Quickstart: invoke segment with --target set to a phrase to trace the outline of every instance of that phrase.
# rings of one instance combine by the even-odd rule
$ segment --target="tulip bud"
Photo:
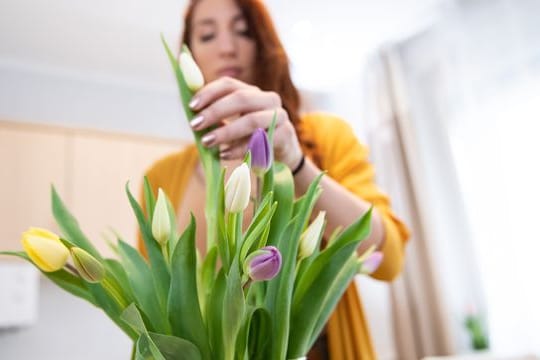
[[[298,255],[298,259],[303,259],[308,257],[313,254],[318,243],[322,229],[323,229],[325,218],[325,211],[320,211],[316,218],[308,227],[301,236]]]
[[[383,253],[379,251],[375,251],[364,260],[361,264],[361,266],[359,272],[361,274],[367,275],[371,274],[376,271],[382,261],[383,257]]]
[[[77,269],[81,277],[88,282],[92,283],[96,283],[101,281],[105,275],[105,270],[102,264],[95,258],[87,252],[80,248],[74,247],[70,249],[75,268]]]
[[[272,150],[269,143],[268,137],[265,130],[261,128],[257,128],[253,133],[248,144],[248,148],[251,154],[251,167],[257,176],[261,176],[269,170],[272,164]]]
[[[273,246],[267,246],[251,253],[246,259],[244,263],[244,272],[254,281],[258,281],[269,280],[275,277],[278,273],[281,267],[282,259],[279,250]]]
[[[182,51],[179,58],[179,64],[186,83],[189,89],[193,92],[195,92],[201,88],[204,84],[204,78],[202,73],[186,46]]]
[[[242,212],[248,206],[251,190],[251,181],[249,169],[246,163],[243,163],[234,170],[227,181],[225,188],[225,208],[231,213],[235,213]]]
[[[153,215],[152,224],[152,233],[157,242],[161,245],[165,245],[169,239],[171,228],[169,213],[167,204],[167,200],[164,192],[159,187],[158,191],[158,195]]]
[[[31,228],[23,233],[21,241],[24,249],[34,264],[44,272],[53,272],[59,270],[65,266],[69,255],[69,251],[56,234],[40,228]]]

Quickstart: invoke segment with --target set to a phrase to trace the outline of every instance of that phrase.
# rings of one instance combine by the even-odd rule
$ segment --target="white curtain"
[[[540,294],[538,256],[540,252],[540,236],[537,229],[540,194],[540,168],[538,159],[540,152],[540,29],[538,22],[540,14],[540,2],[532,0],[476,2],[461,7],[454,27],[447,32],[446,39],[457,45],[452,61],[447,64],[453,80],[448,86],[454,89],[449,116],[446,123],[469,218],[486,300],[486,308],[492,347],[495,352],[507,354],[540,354]]]
[[[540,169],[538,165],[540,110],[540,28],[538,24],[540,1],[477,1],[459,3],[448,10],[444,19],[419,34],[381,49],[368,65],[366,79],[368,138],[381,186],[389,191],[396,209],[412,226],[414,235],[409,246],[405,273],[391,288],[394,313],[394,329],[400,359],[414,359],[422,356],[469,352],[469,339],[462,323],[471,307],[487,317],[492,352],[510,356],[540,352],[540,295],[538,259],[540,239],[535,227],[537,206],[540,201]]]

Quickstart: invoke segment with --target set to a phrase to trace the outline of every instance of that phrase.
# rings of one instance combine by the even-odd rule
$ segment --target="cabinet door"
[[[37,226],[47,228],[54,231],[58,231],[53,218],[50,203],[50,192],[51,184],[54,184],[59,192],[65,193],[65,186],[66,160],[65,156],[66,138],[65,134],[51,131],[35,131],[31,127],[15,125],[11,126],[0,124],[0,249],[21,249],[20,240],[21,233],[31,226]]]
[[[128,181],[132,194],[139,200],[144,172],[154,161],[166,154],[179,149],[180,145],[127,136],[99,136],[79,134],[73,137],[70,154],[70,188],[71,196],[70,207],[87,235],[104,255],[111,255],[111,251],[106,244],[102,234],[110,227],[122,235],[124,241],[135,244],[137,233],[137,223],[125,192],[125,186]]]

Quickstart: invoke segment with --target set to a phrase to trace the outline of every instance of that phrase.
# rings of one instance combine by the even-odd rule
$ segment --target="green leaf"
[[[64,204],[53,186],[51,187],[52,207],[53,214],[60,228],[66,239],[73,244],[85,250],[97,259],[101,261],[104,260],[97,250],[86,237],[81,230],[77,221],[73,215],[69,211]]]
[[[202,317],[198,296],[196,273],[196,257],[195,242],[196,226],[194,217],[191,215],[190,223],[182,235],[171,257],[171,282],[168,303],[168,312],[173,334],[190,341],[196,345],[205,359],[210,358],[210,349],[205,327]]]
[[[157,294],[157,289],[153,278],[152,273],[145,260],[137,250],[130,245],[122,241],[119,241],[119,249],[121,260],[125,270],[135,298],[140,309],[147,317],[151,321],[149,328],[167,334],[170,330],[170,326],[167,320],[165,304],[160,304]]]
[[[223,358],[224,351],[223,336],[222,332],[223,330],[222,322],[223,312],[223,307],[226,288],[226,279],[223,267],[218,273],[210,295],[207,300],[206,315],[208,332],[212,349],[214,354],[218,354],[220,355],[219,359]]]
[[[258,360],[256,359],[265,360],[270,353],[272,334],[271,318],[267,310],[261,307],[256,307],[250,306],[247,311],[240,331],[237,339],[236,350],[236,358],[239,359]]]
[[[156,200],[150,183],[147,177],[148,176],[144,176],[144,187],[143,189],[145,202],[146,206],[146,210],[147,218],[148,218],[150,222],[153,217],[153,214]]]
[[[147,332],[146,326],[140,313],[135,303],[131,303],[121,314],[120,319],[129,325],[139,336]]]
[[[201,296],[199,298],[201,310],[206,308],[206,300],[210,294],[211,290],[214,285],[215,278],[215,274],[217,262],[217,247],[213,246],[208,252],[203,262],[201,272],[201,287],[199,290]],[[205,312],[203,312],[203,317],[204,319]]]
[[[271,157],[274,161],[272,165],[268,171],[264,175],[262,179],[262,194],[268,194],[269,192],[274,190],[274,181],[275,173],[283,170],[283,164],[279,165],[279,163],[275,161],[275,159],[273,147],[271,145],[270,150],[272,153]],[[275,111],[273,115],[272,121],[269,127],[267,132],[269,144],[273,144],[274,134],[277,121],[277,112]],[[292,196],[294,196],[294,182],[292,183],[293,189]],[[277,165],[278,169],[275,169]],[[284,226],[287,224],[285,222]]]
[[[307,349],[311,348],[329,319],[337,304],[354,278],[359,268],[356,257],[352,256],[343,267],[334,281],[331,287],[327,292],[322,306],[319,305],[320,312],[311,335],[310,340],[308,344]]]
[[[136,353],[136,360],[166,360],[159,350],[156,345],[147,333],[143,333],[139,338],[137,342]]]
[[[371,214],[371,208],[364,216],[345,230],[338,238],[319,254],[302,276],[294,293],[291,315],[291,332],[289,340],[289,350],[288,355],[293,357],[308,350],[315,332],[321,327],[321,323],[326,320],[358,269],[356,258],[356,250],[361,242],[369,233]]]
[[[125,270],[122,265],[118,260],[112,259],[105,259],[104,264],[108,272],[114,279],[121,291],[123,296],[128,303],[135,301],[132,288],[131,290],[129,279],[127,275]],[[117,256],[120,256],[119,251]]]
[[[320,274],[326,267],[331,260],[333,256],[345,246],[356,249],[363,240],[369,235],[371,226],[371,219],[372,209],[369,209],[363,216],[350,226],[325,248],[309,266],[306,270],[301,273],[297,279],[297,284],[294,296],[293,308],[297,308],[304,297],[307,290],[316,280]]]
[[[269,349],[271,341],[271,325],[270,316],[264,308],[250,306],[246,312],[244,320],[237,339],[236,348],[236,359],[247,359],[251,360],[256,359],[264,359],[265,354],[270,353]]]
[[[218,213],[217,218],[218,236],[217,240],[218,252],[220,256],[221,262],[223,267],[228,271],[231,261],[231,256],[228,244],[229,242],[225,220],[224,188],[225,169],[223,168],[220,173],[219,183],[218,181],[217,199],[218,205],[217,203]]]
[[[263,232],[270,220],[275,210],[275,206],[272,212],[273,207],[271,201],[273,197],[273,193],[269,191],[265,196],[258,208],[244,236],[244,241],[241,248],[240,255],[240,263],[246,258],[247,254],[251,252],[253,245]]]
[[[164,258],[160,247],[153,237],[150,224],[146,219],[142,210],[142,209],[129,190],[129,182],[126,185],[126,192],[131,206],[136,216],[140,230],[150,262],[150,267],[152,270],[152,276],[156,285],[157,296],[160,304],[166,304],[170,281],[170,276],[166,261]]]
[[[281,163],[275,162],[273,166],[273,171],[267,172],[266,176],[272,176],[273,188],[273,198],[274,202],[277,202],[277,207],[272,218],[270,233],[268,239],[268,245],[276,245],[289,221],[292,216],[294,193],[294,180],[288,167]],[[265,187],[269,180],[265,177]]]
[[[293,309],[291,316],[291,330],[289,339],[288,358],[294,358],[302,356],[307,352],[331,314],[333,309],[341,297],[352,280],[358,269],[358,265],[355,257],[350,255],[354,254],[355,249],[344,248],[335,255],[344,258],[346,262],[342,263],[336,261],[329,263],[325,269],[317,279],[317,283],[312,286],[303,300],[298,309]]]
[[[287,349],[289,334],[291,305],[294,286],[294,280],[296,269],[296,262],[300,237],[303,230],[308,220],[320,192],[319,184],[323,174],[321,173],[310,185],[302,200],[299,202],[295,216],[289,223],[279,240],[277,246],[281,253],[283,261],[280,273],[269,283],[268,290],[267,301],[271,316],[273,320],[275,338],[272,347],[272,359],[284,359],[287,353]]]
[[[222,330],[223,336],[225,360],[233,360],[235,352],[237,337],[242,324],[246,307],[239,268],[238,257],[236,256],[233,261],[226,282],[226,287],[223,308],[223,315]]]
[[[183,75],[176,57],[173,54],[165,40],[162,34],[161,39],[166,52],[175,73],[184,110],[186,114],[189,121],[193,118],[194,114],[189,105],[189,101],[190,102],[193,95],[192,91],[188,87]]]
[[[149,332],[149,336],[153,341],[160,352],[166,360],[198,360],[202,359],[199,349],[192,343],[187,340],[173,336]]]
[[[248,359],[253,360],[265,360],[271,352],[272,344],[272,320],[267,310],[263,308],[258,308],[253,314],[250,325],[249,341],[248,345],[249,353]]]
[[[169,217],[170,225],[170,230],[171,228],[168,244],[168,250],[169,254],[173,254],[172,253],[176,247],[177,243],[179,239],[178,229],[177,218],[174,208],[174,207],[170,201],[167,196],[167,205]]]

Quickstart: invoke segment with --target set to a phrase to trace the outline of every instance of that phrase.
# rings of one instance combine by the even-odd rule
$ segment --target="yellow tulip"
[[[23,233],[21,240],[23,247],[27,254],[36,266],[45,272],[51,272],[59,270],[64,267],[68,259],[69,251],[66,246],[62,243],[57,235],[47,230],[39,228],[31,228]]]

